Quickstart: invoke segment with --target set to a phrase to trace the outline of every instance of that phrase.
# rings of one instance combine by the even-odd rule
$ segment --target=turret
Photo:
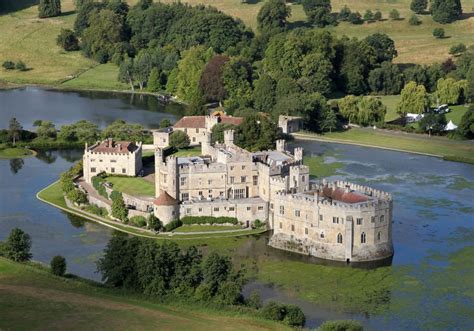
[[[230,146],[234,145],[234,130],[227,130],[225,131],[224,132],[224,142],[226,146]]]
[[[301,162],[302,164],[303,158],[303,148],[301,147],[296,147],[294,150],[294,157],[296,162]]]
[[[284,139],[280,139],[276,141],[276,150],[280,152],[285,152],[286,150],[286,141]]]

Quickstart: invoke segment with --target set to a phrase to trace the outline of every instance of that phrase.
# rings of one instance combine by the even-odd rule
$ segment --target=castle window
[[[191,214],[191,208],[187,208],[186,211],[187,214]]]
[[[242,170],[245,170],[246,167],[243,165],[242,166]]]
[[[339,217],[333,217],[333,223],[335,224],[339,224]]]
[[[323,216],[321,213],[319,216],[319,221],[323,221]]]
[[[305,228],[305,235],[308,235],[308,228]]]
[[[230,169],[231,171],[234,170],[234,166],[231,166]]]
[[[343,238],[341,233],[340,232],[337,236],[337,243],[342,244],[343,242]]]
[[[217,212],[219,211],[219,207],[214,207],[214,211]]]
[[[258,176],[253,176],[253,184],[254,186],[258,185]]]
[[[362,232],[361,237],[361,243],[366,243],[366,236],[365,232]]]
[[[201,192],[200,190],[198,193],[199,196],[202,196],[203,194],[202,190]]]
[[[325,237],[324,232],[321,232],[320,237],[320,238],[324,238]]]
[[[295,229],[295,228],[293,224],[291,226],[291,231],[293,231],[294,233]]]
[[[181,195],[181,199],[182,201],[186,201],[189,200],[189,193],[182,193]]]
[[[199,133],[199,128],[196,128],[196,133]]]
[[[380,218],[380,222],[384,222],[384,215],[381,215]]]
[[[248,210],[246,211],[248,211],[252,210],[251,209],[250,205],[249,207],[248,205],[246,209]]]
[[[371,219],[371,223],[375,223],[375,216],[372,216]]]
[[[305,182],[305,176],[302,176],[301,178],[302,182]]]
[[[284,207],[282,204],[280,207],[280,214],[283,215],[284,213]]]
[[[101,160],[100,158],[99,162],[103,162],[102,158]]]
[[[95,173],[96,172],[96,168],[95,167],[91,167],[91,173]]]
[[[244,189],[235,189],[234,192],[234,199],[241,199],[246,198],[246,190]]]
[[[279,226],[279,228],[282,229],[282,223],[280,221]]]
[[[246,176],[241,176],[241,183],[245,183],[246,181]]]
[[[126,169],[124,168],[122,168],[122,173],[125,174],[126,173]],[[165,181],[166,181],[166,180],[165,179]]]
[[[196,137],[193,137],[193,142],[196,142]]]
[[[234,176],[231,176],[230,179],[230,183],[233,184],[235,179]]]
[[[180,185],[183,186],[186,184],[186,177],[181,177],[180,180]]]
[[[212,180],[208,180],[208,185],[211,185],[212,184]]]
[[[295,210],[295,215],[296,217],[300,217],[300,210]]]
[[[265,208],[262,206],[258,206],[258,210],[262,210]]]
[[[201,212],[202,212],[202,208],[199,208],[198,211]]]
[[[357,225],[362,225],[363,221],[363,219],[361,218],[357,218],[356,223],[357,221]]]
[[[94,162],[96,160],[94,159],[90,159],[91,162]]]
[[[381,239],[381,232],[378,232],[377,236],[377,240],[380,241]]]
[[[112,167],[111,170],[112,173],[115,173],[115,168]]]
[[[229,211],[233,211],[236,209],[233,207],[229,207]]]
[[[109,161],[112,163],[116,163],[117,161],[113,159]]]

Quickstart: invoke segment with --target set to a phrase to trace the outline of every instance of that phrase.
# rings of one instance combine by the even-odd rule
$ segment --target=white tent
[[[446,124],[445,131],[452,131],[457,129],[459,127],[453,123],[451,119],[447,125]]]

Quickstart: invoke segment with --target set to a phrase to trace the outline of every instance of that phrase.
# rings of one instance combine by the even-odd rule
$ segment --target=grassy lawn
[[[34,155],[32,151],[24,148],[20,148],[14,147],[16,148],[6,148],[0,149],[0,158],[8,158],[6,159],[13,158],[20,158]]]
[[[201,147],[199,146],[195,147],[192,147],[183,149],[179,149],[176,153],[172,154],[177,157],[185,157],[200,156],[201,154]]]
[[[143,330],[161,329],[166,330],[210,330],[215,329],[238,330],[265,330],[286,329],[284,325],[262,320],[254,316],[241,314],[230,310],[205,308],[184,304],[159,304],[131,293],[104,288],[98,284],[78,279],[53,277],[46,268],[28,264],[18,264],[0,257],[0,286],[2,293],[0,297],[0,329],[10,330],[55,329],[80,330],[116,329]]]
[[[118,177],[110,176],[105,179],[109,182],[113,184],[113,189],[117,191],[132,195],[139,196],[154,196],[155,192],[155,187],[153,183],[146,180],[140,177]]]
[[[7,82],[22,83],[56,84],[93,66],[95,62],[84,57],[79,51],[71,52],[66,52],[56,45],[56,37],[62,28],[71,28],[75,18],[73,0],[63,0],[61,3],[63,16],[39,20],[37,6],[32,6],[0,16],[0,63],[8,60],[15,61],[22,60],[30,70],[24,72],[0,69],[0,77]]]
[[[358,144],[362,144],[379,147],[396,149],[404,151],[413,152],[424,153],[442,156],[455,156],[468,158],[474,160],[474,144],[463,141],[456,141],[443,137],[429,137],[425,135],[420,135],[401,133],[388,132],[379,130],[361,129],[355,128],[344,132],[338,132],[328,133],[322,136],[308,135],[323,140],[345,142]]]
[[[214,231],[233,230],[240,230],[243,228],[240,226],[222,226],[214,225],[216,226],[210,225],[183,225],[172,232],[188,233],[189,232],[207,232]]]
[[[64,208],[68,208],[65,202],[63,193],[59,181],[58,181],[49,186],[38,193],[38,197],[42,199],[57,205]]]
[[[81,74],[76,78],[67,81],[60,85],[62,87],[74,89],[88,88],[93,89],[121,90],[126,90],[130,89],[129,85],[122,83],[117,80],[118,74],[118,67],[114,64],[109,63],[105,64],[100,64],[88,70]]]
[[[387,112],[385,118],[385,122],[389,122],[395,120],[399,118],[399,116],[397,113],[397,106],[400,100],[401,96],[399,95],[389,95],[385,96],[382,96],[378,97],[387,108]]]
[[[446,118],[448,122],[451,120],[452,120],[454,124],[459,125],[464,114],[467,112],[468,109],[469,108],[463,105],[458,105],[456,106],[452,106],[448,107],[452,110],[450,113],[446,114]]]

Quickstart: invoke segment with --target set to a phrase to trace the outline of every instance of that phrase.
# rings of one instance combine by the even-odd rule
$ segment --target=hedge
[[[106,190],[104,186],[105,180],[101,177],[97,176],[93,176],[95,177],[92,177],[92,184],[94,188],[99,194],[100,195],[107,199],[109,198],[107,194]]]
[[[223,217],[201,216],[186,216],[181,219],[182,223],[186,225],[199,224],[224,224],[228,223],[236,225],[238,224],[238,222],[237,218],[233,217]]]
[[[164,230],[165,232],[169,232],[183,225],[183,224],[181,220],[174,220],[164,226]]]
[[[136,215],[138,216],[134,216],[129,219],[129,223],[138,227],[145,227],[147,224],[146,218],[143,216],[142,216]]]
[[[102,207],[100,207],[94,204],[90,204],[83,208],[84,211],[100,216],[104,217],[108,216],[108,212],[106,208]]]

